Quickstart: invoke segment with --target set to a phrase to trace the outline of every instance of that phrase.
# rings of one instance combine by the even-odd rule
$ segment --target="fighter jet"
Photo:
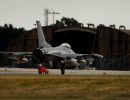
[[[5,66],[12,65],[14,63],[20,64],[23,63],[28,63],[28,58],[27,60],[26,56],[31,56],[32,54],[32,52],[4,52],[0,51],[0,66]]]
[[[59,61],[64,61],[65,63],[65,65],[70,66],[76,67],[80,64],[77,61],[76,57],[77,59],[77,57],[90,56],[90,54],[78,54],[74,52],[71,48],[71,47],[68,43],[64,43],[59,46],[55,47],[53,47],[49,44],[47,42],[44,35],[40,21],[36,21],[37,25],[38,37],[38,46],[39,46],[35,51],[34,49],[33,56],[33,61],[34,61],[38,63],[45,63],[49,66],[51,66],[49,67],[56,65],[56,66],[61,62]]]

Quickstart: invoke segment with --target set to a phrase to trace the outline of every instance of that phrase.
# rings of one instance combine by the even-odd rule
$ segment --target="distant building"
[[[97,43],[98,43],[97,47],[98,53],[103,55],[104,57],[104,61],[103,59],[102,65],[99,66],[98,69],[102,69],[115,70],[130,70],[130,30],[126,30],[126,28],[124,26],[120,26],[119,29],[117,29],[114,27],[109,27],[99,26],[97,29]],[[123,30],[122,28],[123,27]]]
[[[98,53],[102,54],[103,55],[107,58],[112,58],[116,57],[113,55],[116,55],[121,56],[130,54],[130,30],[121,29],[117,29],[109,27],[105,27],[99,26],[97,29],[97,38],[98,46],[97,50],[98,48]]]

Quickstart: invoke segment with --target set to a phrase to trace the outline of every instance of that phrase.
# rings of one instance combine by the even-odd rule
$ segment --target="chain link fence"
[[[101,59],[97,58],[95,60],[93,65],[96,69],[101,70],[124,70],[125,71],[130,70],[130,55],[125,55],[127,56],[119,56],[121,57],[117,56],[113,56],[112,58],[109,57]]]

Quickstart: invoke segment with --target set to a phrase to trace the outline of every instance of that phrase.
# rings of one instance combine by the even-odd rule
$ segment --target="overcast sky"
[[[43,26],[44,24],[44,9],[47,8],[51,11],[59,12],[60,14],[55,15],[55,19],[56,19],[60,20],[63,16],[71,18],[72,17],[76,19],[80,22],[84,24],[86,27],[87,23],[92,23],[96,25],[100,24],[104,24],[107,26],[109,26],[111,24],[116,24],[117,29],[119,26],[120,25],[125,25],[127,29],[130,29],[130,0],[0,0],[0,26],[2,26],[6,23],[9,24],[13,24],[14,27],[23,27],[28,30],[29,30],[35,27],[34,25],[36,21],[36,20],[40,20]],[[52,15],[49,15],[49,24],[51,24],[53,23],[52,19]]]

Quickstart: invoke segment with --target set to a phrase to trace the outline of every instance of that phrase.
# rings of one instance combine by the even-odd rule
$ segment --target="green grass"
[[[93,76],[73,75],[43,75],[45,76],[39,75],[32,75],[34,76],[28,75],[11,76],[5,75],[7,76],[0,76],[0,100],[129,100],[130,98],[130,76],[106,76],[108,75],[100,76]]]

